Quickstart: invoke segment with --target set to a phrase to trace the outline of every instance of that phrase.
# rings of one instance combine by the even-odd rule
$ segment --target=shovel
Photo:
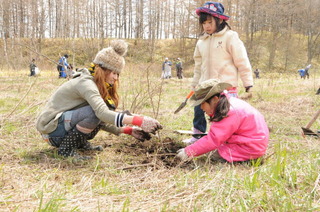
[[[187,96],[184,102],[182,102],[180,106],[175,110],[174,114],[178,113],[181,109],[185,107],[189,98],[194,94],[194,91],[193,90],[191,91],[190,92]]]
[[[318,110],[311,120],[306,126],[307,127],[302,127],[303,133],[303,135],[307,135],[319,137],[319,135],[318,134],[313,132],[313,131],[309,129],[319,116],[320,114],[320,110]]]
[[[207,135],[207,133],[200,133],[196,134],[192,132],[194,131],[182,130],[175,130],[174,132],[181,134],[186,134],[190,135],[195,138],[199,139],[202,138],[202,137]]]

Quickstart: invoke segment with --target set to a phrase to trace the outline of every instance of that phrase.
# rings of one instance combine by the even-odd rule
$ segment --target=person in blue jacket
[[[66,74],[67,69],[69,66],[69,65],[67,61],[68,56],[66,53],[64,56],[60,58],[58,63],[59,63],[57,67],[59,74],[59,78],[66,78],[67,76],[67,72]]]
[[[299,69],[298,71],[301,78],[302,80],[302,78],[305,79],[305,69]]]

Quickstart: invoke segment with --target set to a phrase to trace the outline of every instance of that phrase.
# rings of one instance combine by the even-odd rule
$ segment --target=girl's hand
[[[245,92],[251,92],[251,88],[254,86],[249,86],[245,87]]]
[[[246,89],[244,90],[247,91],[238,98],[245,100],[250,99],[251,99],[253,95],[252,94],[252,86],[248,86],[244,88]]]
[[[180,149],[177,151],[177,153],[176,157],[177,157],[181,160],[183,161],[188,159],[189,158],[187,154],[186,153],[184,148]]]

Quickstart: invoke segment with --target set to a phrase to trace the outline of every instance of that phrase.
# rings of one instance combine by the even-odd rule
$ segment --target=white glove
[[[142,130],[148,133],[153,133],[154,135],[156,131],[163,128],[162,127],[161,124],[156,120],[150,117],[146,116],[135,116],[134,115],[132,124],[138,126],[140,126]]]
[[[184,148],[180,149],[177,151],[177,153],[176,157],[177,157],[181,160],[183,161],[188,159],[189,158],[187,154],[186,153]]]

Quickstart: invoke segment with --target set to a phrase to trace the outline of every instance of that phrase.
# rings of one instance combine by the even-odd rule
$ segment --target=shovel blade
[[[189,98],[194,94],[194,92],[192,89],[189,94],[187,96],[184,102],[182,103],[181,104],[176,110],[174,113],[174,114],[178,113],[181,109],[185,107]]]
[[[187,102],[186,104],[186,101],[182,103],[181,104],[176,110],[174,113],[175,115],[177,113],[186,106]]]
[[[303,135],[306,135],[318,137],[320,136],[316,133],[315,133],[311,130],[307,128],[302,127],[303,133]]]

